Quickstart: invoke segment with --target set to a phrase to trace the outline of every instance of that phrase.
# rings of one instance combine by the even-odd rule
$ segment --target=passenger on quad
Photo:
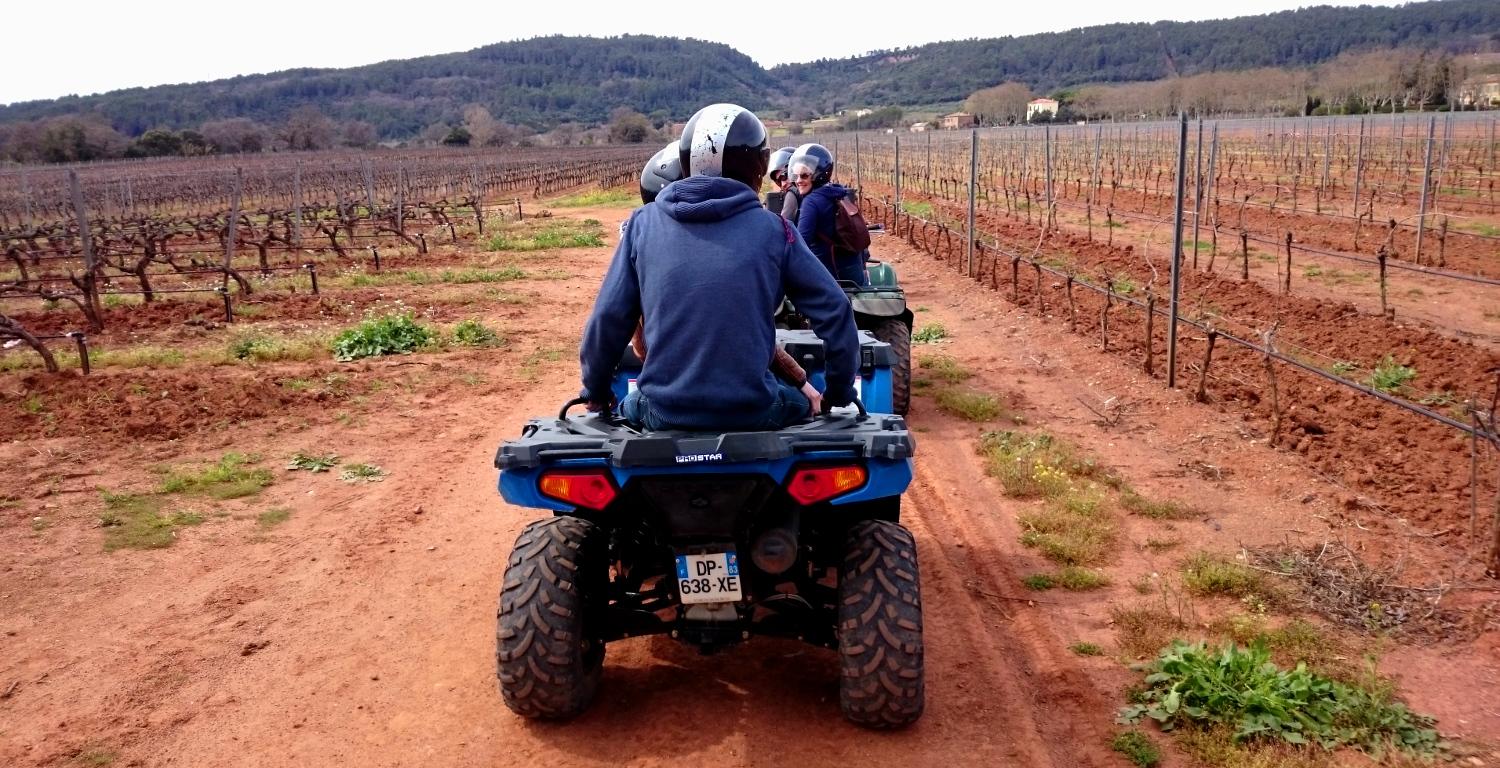
[[[795,147],[783,147],[771,155],[768,176],[777,189],[767,195],[768,209],[779,213],[795,225],[799,215],[801,198],[788,176],[788,164],[796,149]],[[776,195],[780,195],[781,204],[779,208],[770,204],[776,200]]]
[[[835,278],[862,287],[870,285],[862,253],[849,251],[837,246],[836,216],[839,202],[849,194],[843,186],[831,183],[834,167],[834,158],[826,148],[811,142],[798,147],[789,164],[789,175],[801,199],[800,210],[796,223],[801,236],[816,257]]]
[[[652,204],[667,185],[682,178],[677,142],[673,142],[648,160],[642,171],[640,182],[640,193],[643,204]],[[782,381],[798,389],[810,402],[810,411],[815,415],[821,408],[821,393],[812,385],[806,372],[791,355],[778,346],[769,369]],[[637,322],[631,346],[637,358],[642,362],[646,360],[648,352],[644,333],[644,319]],[[772,163],[783,151],[781,177],[785,177],[785,161],[790,159],[791,147],[772,155]],[[620,228],[622,239],[628,223],[623,221]],[[771,175],[774,180],[777,174],[773,170]]]
[[[611,385],[614,370],[639,320],[651,355],[644,363],[637,387],[619,407],[630,422],[647,430],[775,430],[807,417],[811,403],[797,388],[779,381],[768,368],[776,348],[773,316],[784,295],[792,299],[825,345],[825,405],[840,406],[852,402],[859,343],[850,302],[790,224],[762,208],[756,192],[770,160],[765,128],[752,113],[736,105],[716,104],[699,111],[687,124],[677,149],[684,179],[668,184],[652,203],[635,210],[614,256],[584,332],[580,353],[584,397],[594,411],[614,407]]]

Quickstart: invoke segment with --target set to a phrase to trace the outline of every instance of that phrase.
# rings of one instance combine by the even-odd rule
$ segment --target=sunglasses
[[[811,180],[813,177],[813,175],[809,173],[801,173],[793,176],[794,179],[801,180]]]

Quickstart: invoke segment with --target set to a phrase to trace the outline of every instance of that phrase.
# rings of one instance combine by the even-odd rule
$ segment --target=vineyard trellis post
[[[1089,239],[1092,240],[1092,209],[1097,205],[1097,195],[1099,184],[1102,135],[1102,125],[1097,125],[1094,148],[1094,159],[1088,203],[1087,215],[1089,232]]]
[[[293,229],[293,244],[300,247],[302,243],[302,228],[303,210],[301,168],[299,161],[294,164],[293,186],[294,184],[293,213],[292,221]]]
[[[1050,123],[1046,123],[1044,127],[1045,182],[1046,206],[1046,212],[1043,227],[1044,231],[1049,231],[1052,227],[1053,194],[1052,171],[1052,160]]]
[[[91,330],[96,333],[102,332],[102,308],[99,302],[95,280],[96,268],[95,258],[85,204],[76,170],[69,169],[69,179],[74,210],[78,225],[81,249],[85,265],[85,273],[80,281],[91,322]]]
[[[860,137],[857,130],[854,137],[855,141],[855,177],[857,189],[863,190],[862,181],[861,155],[860,146]]]
[[[27,172],[23,169],[21,174],[24,206],[27,229],[27,234],[35,234],[35,228],[29,180]]]
[[[895,231],[898,237],[900,233],[901,193],[901,174],[900,151],[900,136],[896,133],[894,145],[894,173],[893,177],[894,191],[894,197],[896,208]]]
[[[1432,158],[1436,118],[1430,116],[1424,158],[1424,165],[1420,197],[1414,259],[1419,266],[1422,262],[1422,248],[1425,229],[1429,195],[1429,188],[1431,184]]]
[[[1167,348],[1168,388],[1175,388],[1176,371],[1177,333],[1181,276],[1183,222],[1188,120],[1184,110],[1179,117],[1177,171],[1174,212],[1173,245],[1171,256],[1169,314]]]
[[[368,158],[362,156],[360,159],[361,169],[367,194],[368,212],[373,219],[376,211],[376,198],[372,170]]]
[[[1355,217],[1355,226],[1353,238],[1353,250],[1358,253],[1358,239],[1361,217],[1359,210],[1359,202],[1363,173],[1363,148],[1365,136],[1365,119],[1361,117],[1359,123],[1359,129],[1356,152],[1356,168],[1353,195],[1353,213]]]
[[[240,212],[243,173],[241,167],[236,167],[232,195],[231,210],[226,231],[223,284],[223,290],[227,291],[237,235],[237,228]]]
[[[976,235],[975,230],[975,216],[977,173],[978,140],[977,129],[971,129],[971,158],[969,178],[966,241],[967,239],[966,254],[966,273],[971,279],[974,275],[974,247]]]
[[[1195,155],[1194,227],[1193,232],[1193,246],[1194,250],[1192,262],[1195,271],[1198,267],[1199,237],[1203,203],[1203,160],[1202,156],[1203,144],[1203,120],[1200,116],[1197,122],[1197,141]]]
[[[924,172],[924,186],[926,194],[931,195],[932,191],[931,184],[932,144],[932,132],[927,130],[926,141],[926,166]]]
[[[1214,122],[1212,130],[1212,134],[1208,174],[1205,180],[1205,204],[1203,210],[1206,215],[1214,203],[1216,164],[1219,134],[1218,122]],[[1210,273],[1217,255],[1217,243],[1218,223],[1217,212],[1211,217],[1212,227],[1212,247],[1209,265]]]

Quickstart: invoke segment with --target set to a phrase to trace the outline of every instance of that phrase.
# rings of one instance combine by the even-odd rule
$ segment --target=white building
[[[1054,118],[1057,114],[1060,106],[1058,101],[1051,99],[1041,98],[1028,102],[1026,117],[1027,122],[1031,122],[1036,115],[1043,112],[1048,112]]]

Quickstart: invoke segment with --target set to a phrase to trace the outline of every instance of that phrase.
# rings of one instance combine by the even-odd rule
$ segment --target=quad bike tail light
[[[593,510],[603,510],[616,497],[617,493],[605,469],[597,470],[576,470],[554,471],[544,474],[539,482],[539,489],[543,495]]]
[[[801,504],[805,506],[829,499],[862,486],[867,478],[867,473],[863,466],[823,466],[797,469],[786,486],[788,493]]]

